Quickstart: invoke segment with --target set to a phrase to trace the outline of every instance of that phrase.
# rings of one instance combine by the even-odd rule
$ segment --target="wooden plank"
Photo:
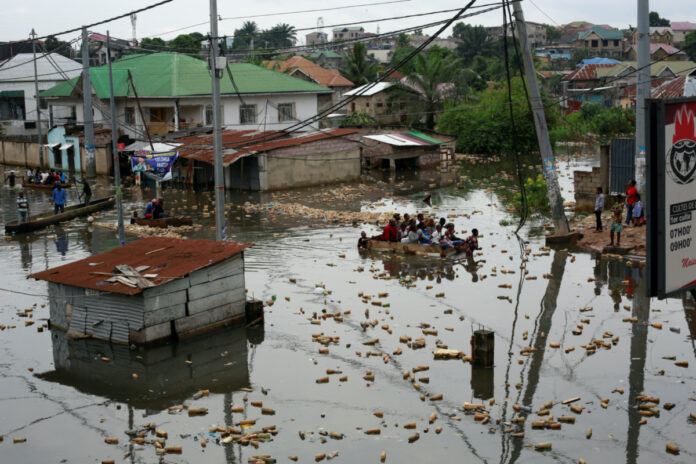
[[[145,327],[148,327],[165,322],[181,318],[186,316],[186,304],[180,304],[162,308],[152,311],[145,312],[144,317],[144,323]]]
[[[188,302],[188,314],[192,315],[210,310],[210,309],[230,303],[234,303],[240,306],[240,310],[243,314],[244,310],[245,292],[243,288],[240,288],[199,299]]]
[[[177,335],[184,336],[189,333],[201,330],[207,328],[216,324],[239,316],[244,314],[243,306],[242,304],[241,315],[237,304],[226,304],[200,313],[182,318],[175,321],[175,330]]]
[[[130,330],[129,338],[131,343],[149,343],[158,340],[168,338],[172,335],[171,326],[171,322],[167,322],[138,330]]]
[[[204,297],[237,289],[244,288],[244,275],[240,272],[239,274],[205,283],[193,286],[188,289],[188,297],[190,301],[196,300]]]
[[[144,299],[144,311],[147,312],[186,303],[188,298],[186,289],[174,292],[160,295],[150,298]]]
[[[126,276],[131,279],[134,280],[139,288],[147,288],[154,287],[155,284],[144,278],[143,278],[141,274],[129,265],[117,265],[116,268]]]
[[[183,277],[185,278],[176,279],[158,286],[144,290],[143,295],[146,299],[165,294],[187,289],[190,285],[189,277]]]

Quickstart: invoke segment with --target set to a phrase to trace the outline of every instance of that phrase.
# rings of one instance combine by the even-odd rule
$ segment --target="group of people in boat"
[[[440,218],[437,224],[433,218],[426,218],[421,212],[413,219],[408,213],[404,214],[403,219],[399,213],[395,213],[383,230],[382,234],[372,237],[368,239],[366,233],[362,232],[358,244],[359,248],[366,248],[369,240],[392,242],[400,242],[406,244],[413,244],[436,245],[444,249],[455,248],[467,244],[467,253],[470,257],[475,250],[479,249],[478,242],[478,230],[474,228],[470,236],[464,239],[459,237],[455,234],[455,227],[453,223],[448,223],[445,218]]]
[[[147,205],[145,209],[143,214],[143,218],[148,219],[160,219],[169,217],[169,215],[165,212],[164,207],[163,198],[153,198]],[[135,223],[138,218],[138,211],[133,211],[133,215],[131,218],[131,224],[135,224]]]

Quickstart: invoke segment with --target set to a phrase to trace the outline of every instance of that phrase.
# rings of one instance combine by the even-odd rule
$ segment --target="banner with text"
[[[178,151],[171,151],[169,152],[140,154],[132,155],[131,160],[133,173],[141,173],[157,181],[164,181],[171,180],[172,176],[171,171],[172,167],[178,156]]]

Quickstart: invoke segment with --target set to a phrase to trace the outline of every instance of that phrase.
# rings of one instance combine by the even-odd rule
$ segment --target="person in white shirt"
[[[601,215],[605,207],[605,197],[601,187],[597,187],[596,192],[596,200],[594,212],[596,217],[596,231],[601,231],[603,230],[602,226]]]
[[[24,192],[20,191],[18,194],[17,201],[18,220],[18,224],[26,223],[27,219],[29,206],[26,197],[24,196]]]

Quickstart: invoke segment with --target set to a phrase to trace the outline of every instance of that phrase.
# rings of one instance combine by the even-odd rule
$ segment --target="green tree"
[[[690,31],[685,37],[685,43],[684,48],[687,53],[692,61],[696,61],[696,31]]]
[[[251,41],[257,39],[260,33],[260,31],[255,21],[245,21],[243,24],[241,29],[235,29],[233,43],[233,48],[239,50],[251,48]],[[254,45],[257,46],[256,42]]]
[[[401,33],[397,38],[396,43],[396,47],[399,48],[405,48],[410,47],[410,39],[408,35],[404,33]]]
[[[477,103],[473,100],[469,103],[445,106],[445,111],[440,118],[437,127],[440,132],[457,136],[456,148],[459,153],[482,154],[495,154],[519,152],[538,152],[538,146],[535,129],[530,109],[527,102],[521,78],[516,77],[512,79],[512,109],[517,131],[517,144],[515,145],[509,110],[508,91],[506,87],[502,86],[487,88],[476,95],[479,102],[485,102],[485,104]],[[546,111],[547,125],[551,131],[558,125],[559,115],[558,111]],[[542,98],[547,108],[555,108],[543,93]]]
[[[658,12],[653,11],[649,13],[649,22],[650,27],[669,27],[671,24],[670,20],[661,17]]]
[[[469,66],[472,62],[475,56],[489,56],[496,43],[488,40],[488,34],[486,30],[483,26],[473,26],[460,22],[453,27],[453,36],[461,41],[457,47],[457,51],[462,60],[463,66]]]
[[[140,42],[139,46],[144,49],[148,50],[161,51],[167,48],[166,42],[160,38],[157,37],[153,38],[143,38]]]
[[[168,46],[170,50],[174,52],[185,53],[194,53],[201,50],[202,44],[195,38],[189,34],[182,34],[168,42]]]
[[[561,38],[562,34],[562,32],[556,28],[550,25],[547,25],[546,30],[547,42],[550,43],[555,43]]]
[[[403,48],[399,48],[394,51],[391,58],[390,63],[393,66],[399,63],[416,49],[412,47],[405,47]],[[408,74],[412,71],[413,67],[413,61],[409,61],[402,66],[398,71],[404,74]]]
[[[377,64],[369,60],[367,56],[367,49],[364,43],[359,42],[354,44],[352,52],[344,55],[343,65],[340,71],[345,77],[356,85],[363,85],[373,81],[376,77],[377,73]]]
[[[416,55],[413,60],[413,69],[406,77],[391,90],[390,102],[398,101],[407,102],[407,108],[411,123],[417,125],[423,124],[427,129],[434,129],[437,115],[441,113],[446,103],[456,104],[461,101],[466,101],[471,98],[470,81],[476,77],[472,71],[462,69],[461,60],[452,54],[449,50],[433,47],[427,52]]]
[[[60,40],[53,36],[49,36],[44,43],[44,47],[46,52],[58,53],[59,54],[72,59],[74,52],[72,48],[69,43],[64,41]]]
[[[571,61],[574,66],[578,64],[583,60],[589,57],[589,50],[586,48],[575,48],[572,53],[571,56]]]
[[[268,37],[269,45],[273,48],[281,48],[290,47],[295,44],[297,34],[294,27],[285,23],[281,23],[264,32]]]

